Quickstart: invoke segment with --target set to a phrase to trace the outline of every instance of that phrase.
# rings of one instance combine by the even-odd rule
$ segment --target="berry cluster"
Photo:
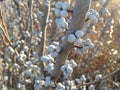
[[[89,9],[87,13],[87,18],[89,18],[89,22],[95,24],[98,22],[99,18],[99,14],[96,10],[92,9]]]
[[[70,8],[70,4],[67,2],[58,1],[58,3],[57,1],[55,7],[54,11],[56,16],[59,17],[67,17],[68,15],[67,9],[68,10]]]
[[[57,28],[59,31],[60,32],[65,32],[68,27],[68,23],[65,18],[68,16],[68,11],[66,11],[70,8],[70,4],[67,2],[58,1],[58,3],[57,1],[54,9],[54,10],[56,17],[59,17],[57,18],[56,18],[55,22],[57,26]]]
[[[69,43],[74,43],[75,46],[80,46],[81,47],[80,50],[82,53],[86,53],[89,49],[89,48],[93,48],[94,46],[94,45],[91,41],[90,39],[83,40],[82,37],[83,37],[85,33],[85,29],[81,30],[78,30],[74,33],[76,34],[69,34],[67,39]]]
[[[77,65],[75,61],[73,60],[66,60],[65,65],[61,66],[61,71],[63,72],[64,78],[69,78],[69,75],[70,77],[73,72],[73,67],[74,69]]]
[[[61,49],[59,46],[59,42],[53,42],[53,44],[49,45],[48,48],[49,54],[47,55],[45,55],[41,57],[41,61],[45,64],[45,66],[44,70],[47,71],[49,72],[47,73],[51,73],[53,71],[54,67],[54,65],[55,61],[54,61]]]
[[[82,43],[82,39],[81,39],[84,35],[84,31],[82,30],[78,30],[73,34],[69,34],[67,39],[69,43],[73,43],[78,45]]]

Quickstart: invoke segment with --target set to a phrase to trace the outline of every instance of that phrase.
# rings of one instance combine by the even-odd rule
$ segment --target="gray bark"
[[[56,82],[59,78],[62,72],[61,72],[60,68],[63,64],[64,65],[65,62],[69,54],[70,50],[72,50],[74,46],[73,44],[67,42],[67,36],[72,33],[73,33],[79,29],[82,29],[83,25],[85,21],[86,13],[88,10],[91,4],[91,1],[93,0],[76,0],[76,1],[73,11],[72,21],[70,27],[70,29],[67,34],[66,38],[64,42],[61,46],[61,51],[58,56],[56,60],[55,69],[53,71],[51,76],[54,82]]]

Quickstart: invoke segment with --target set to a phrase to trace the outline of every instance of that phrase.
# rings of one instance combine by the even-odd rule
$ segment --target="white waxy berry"
[[[62,8],[63,2],[62,1],[58,1],[57,3],[56,1],[55,7],[59,9]]]
[[[83,75],[80,77],[80,81],[86,82],[86,78],[85,75]]]
[[[53,45],[49,45],[48,47],[48,51],[51,52],[52,52],[57,48]]]
[[[58,52],[58,54],[61,50],[62,49],[58,46],[56,46],[56,52]]]
[[[69,34],[67,40],[69,41],[67,42],[73,43],[76,39],[75,35],[73,34]]]
[[[89,46],[83,46],[82,51],[82,53],[87,53],[89,49]]]
[[[69,64],[68,66],[67,64],[66,69],[67,74],[72,74],[73,70],[71,66]]]
[[[56,17],[55,22],[57,25],[60,21],[60,19],[58,18],[57,19]]]
[[[57,52],[52,52],[50,53],[51,57],[56,58],[58,54]]]
[[[62,18],[61,16],[60,21],[66,22],[66,20],[63,16]]]
[[[99,73],[97,76],[96,74],[95,80],[100,80],[102,77],[101,73],[100,75]]]
[[[81,38],[77,38],[74,43],[74,44],[78,46],[81,45],[82,45],[82,39]]]
[[[54,89],[57,90],[65,90],[65,86],[61,83],[58,83],[56,88]]]
[[[45,87],[52,86],[54,86],[54,83],[48,75],[45,79]]]
[[[16,69],[19,69],[20,66],[16,63],[12,66]]]
[[[60,45],[59,42],[54,41],[53,44],[53,45],[58,46]]]
[[[95,86],[93,85],[91,85],[87,88],[90,90],[95,90]]]
[[[32,75],[32,73],[30,69],[29,69],[25,71],[25,75],[29,77],[33,76]]]
[[[80,30],[77,30],[75,33],[76,37],[80,38],[84,36],[84,32]]]
[[[87,12],[87,17],[88,17],[90,22],[96,24],[97,23],[99,18],[99,14],[96,10],[92,9],[88,9],[90,10]]]
[[[68,27],[68,23],[66,22],[62,22],[61,27],[66,28]]]
[[[100,16],[98,12],[96,12],[95,15],[98,19]]]
[[[89,46],[93,45],[92,44],[91,40],[89,39],[88,39],[84,41],[84,45]]]
[[[60,17],[61,14],[61,10],[56,8],[55,7],[54,12],[57,17]]]
[[[90,15],[90,20],[91,18],[92,23],[96,24],[98,22],[98,18],[94,15]]]
[[[60,16],[63,17],[67,17],[68,16],[68,12],[66,10],[62,10],[60,13]]]
[[[62,2],[62,9],[67,10],[70,8],[70,4],[68,2],[64,2],[63,4]]]
[[[73,59],[69,61],[69,65],[70,63],[72,68],[73,68],[77,66],[77,64]]]
[[[51,62],[54,62],[54,58],[50,55],[45,55],[47,56],[42,56],[40,59],[41,61],[47,64]]]
[[[47,64],[47,65],[44,69],[44,70],[49,72],[50,74],[52,72],[54,68],[54,64],[52,63],[51,63]]]
[[[65,69],[65,66],[61,66],[60,70],[61,68],[61,72],[62,70],[64,73]]]

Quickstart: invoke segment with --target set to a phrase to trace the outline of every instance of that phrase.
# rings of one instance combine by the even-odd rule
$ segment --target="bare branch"
[[[42,20],[42,26],[41,28],[42,34],[41,44],[40,47],[41,45],[40,50],[41,52],[40,56],[44,55],[46,43],[46,37],[47,23],[49,18],[50,8],[50,2],[47,2],[48,4],[44,6],[44,10]]]
[[[0,27],[4,35],[2,36],[5,37],[4,42],[6,42],[7,43],[8,41],[8,46],[9,44],[12,48],[13,47],[12,44],[8,31],[6,26],[4,18],[2,14],[2,10],[0,6]],[[13,48],[14,49],[16,54],[18,54],[17,50]],[[7,41],[7,42],[5,41],[6,39]]]
[[[73,33],[77,30],[82,28],[85,20],[86,14],[86,13],[88,10],[90,6],[91,0],[76,0],[75,7],[74,6],[72,21],[70,26],[70,30],[69,30],[67,35],[70,35],[68,34]],[[64,42],[61,46],[61,51],[58,56],[56,60],[55,69],[54,68],[53,72],[51,76],[55,82],[57,81],[60,76],[62,72],[61,73],[60,68],[63,64],[64,65],[65,62],[71,49],[75,46],[74,45],[67,42],[67,36]]]
[[[120,73],[120,68],[118,68],[118,69],[110,73],[102,78],[98,80],[95,80],[91,82],[83,84],[85,86],[87,86],[98,82],[106,79],[114,75],[115,74]],[[81,85],[80,84],[80,86],[81,86]]]
[[[85,21],[86,13],[88,10],[91,4],[91,1],[93,0],[76,0],[75,6],[73,10],[72,23],[71,22],[69,33],[68,31],[69,34],[75,32],[77,30],[82,28]]]
[[[29,13],[30,17],[29,15],[30,25],[29,30],[31,35],[30,40],[30,47],[31,47],[32,43],[32,39],[33,35],[32,37],[33,27],[33,18],[32,13],[33,15],[32,11],[33,7],[33,0],[29,0],[28,3],[29,1]],[[32,49],[30,48],[28,54],[28,60],[30,58],[30,54],[31,50]]]
[[[105,9],[110,2],[112,0],[106,0],[102,7],[100,8],[99,13],[101,15],[103,10]]]
[[[18,13],[19,17],[20,15],[20,5],[18,0],[13,0],[13,1],[17,7]]]
[[[47,23],[49,19],[50,9],[50,2],[48,1],[49,2],[45,2],[44,10],[42,20],[42,27],[41,28],[42,36],[40,44],[40,52],[39,53],[40,57],[44,55],[45,53],[46,41],[46,37],[47,25],[48,27]],[[41,70],[43,70],[43,63],[41,61]]]

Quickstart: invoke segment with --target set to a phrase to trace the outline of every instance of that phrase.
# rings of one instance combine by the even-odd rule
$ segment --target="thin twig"
[[[85,72],[87,68],[88,64],[91,64],[89,63],[93,60],[95,53],[96,53],[99,46],[99,42],[103,40],[103,38],[106,34],[106,32],[108,29],[109,27],[110,29],[111,24],[108,23],[111,22],[112,18],[112,16],[113,18],[115,13],[118,9],[119,10],[120,7],[116,7],[118,8],[115,8],[111,14],[110,18],[109,16],[110,20],[107,20],[105,27],[101,30],[101,34],[99,38],[97,43],[95,45],[94,50],[93,48],[92,53],[89,54],[91,55],[89,55],[87,60],[84,65],[85,66],[82,66],[83,69],[81,70]]]
[[[44,11],[43,11],[42,24],[41,30],[42,34],[42,36],[40,48],[40,53],[41,51],[40,56],[43,56],[45,54],[46,40],[46,34],[47,26],[49,25],[47,25],[49,17],[50,11],[50,2],[45,2]],[[46,5],[46,3],[47,3],[47,4]]]
[[[18,0],[13,0],[13,1],[17,7],[18,13],[19,17],[20,15],[20,4]]]
[[[6,25],[4,21],[4,19],[2,15],[2,10],[0,6],[0,25],[1,23],[0,27],[4,35],[4,36],[7,41],[9,46],[13,47],[12,44],[11,40],[10,39],[9,33],[8,33]],[[18,51],[17,50],[13,48],[16,54],[18,54]]]
[[[32,44],[32,40],[33,34],[32,36],[33,28],[33,18],[32,14],[33,4],[33,0],[29,0],[28,3],[29,1],[29,13],[30,17],[29,15],[30,27],[29,26],[30,31],[29,29],[31,35],[30,40],[30,48],[28,54],[28,59],[30,59],[31,48]]]
[[[78,86],[82,86],[82,85],[86,86],[97,83],[98,82],[106,79],[114,75],[115,74],[120,73],[120,68],[118,68],[118,69],[112,72],[98,80],[91,81],[91,82],[80,85]]]
[[[106,1],[103,5],[99,10],[100,17],[102,14],[102,12],[107,6],[110,2],[112,0],[106,0]],[[89,27],[88,27],[85,35],[84,36],[88,33],[93,26],[95,24],[91,23]]]
[[[42,27],[41,28],[42,36],[40,44],[39,57],[39,58],[45,54],[46,41],[47,27],[48,25],[47,24],[49,19],[50,11],[50,1],[45,0],[47,1],[43,4],[46,4],[44,5],[44,9],[42,19]],[[44,66],[43,62],[40,62],[41,70],[42,73],[43,71]]]
[[[65,62],[68,57],[68,56],[70,52],[70,49],[71,51],[74,47],[74,45],[70,43],[67,42],[67,36],[72,33],[73,33],[79,29],[83,28],[83,25],[85,21],[85,17],[88,10],[91,4],[91,1],[93,0],[76,0],[75,6],[73,10],[73,14],[72,21],[70,27],[70,29],[67,33],[67,35],[64,41],[61,46],[61,51],[58,55],[56,59],[56,62],[55,67],[53,71],[51,76],[54,82],[56,82],[59,78],[62,72],[61,72],[60,68],[63,64],[64,65]]]

